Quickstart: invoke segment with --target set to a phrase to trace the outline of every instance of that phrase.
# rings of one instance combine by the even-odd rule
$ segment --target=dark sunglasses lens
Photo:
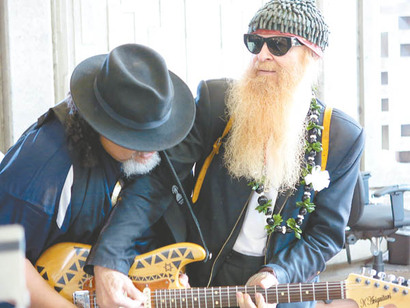
[[[278,56],[282,56],[286,54],[289,50],[291,47],[291,38],[287,37],[272,37],[274,38],[269,38],[267,41],[267,45],[269,50],[273,55]]]
[[[245,35],[244,37],[244,41],[247,48],[250,52],[254,54],[258,54],[261,50],[263,45],[263,39],[260,37],[256,35]]]

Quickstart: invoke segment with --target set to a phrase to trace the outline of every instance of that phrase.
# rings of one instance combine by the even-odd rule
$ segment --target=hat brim
[[[184,82],[176,75],[170,71],[169,72],[174,88],[174,99],[172,103],[172,110],[169,119],[157,128],[139,130],[130,128],[114,120],[110,116],[99,104],[94,94],[93,86],[95,77],[99,71],[107,55],[98,55],[87,59],[82,62],[75,68],[71,77],[70,88],[72,98],[81,115],[97,132],[113,142],[123,147],[134,150],[147,152],[164,150],[173,147],[184,139],[187,135],[192,127],[194,121],[196,109],[194,99],[190,90]]]

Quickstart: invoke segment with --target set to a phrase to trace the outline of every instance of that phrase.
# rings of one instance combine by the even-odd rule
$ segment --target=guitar
[[[137,256],[128,274],[136,287],[147,295],[148,301],[144,307],[168,308],[209,307],[237,307],[236,292],[243,292],[254,296],[255,291],[261,293],[269,303],[284,303],[323,300],[348,299],[354,300],[360,308],[375,308],[393,304],[398,308],[410,307],[410,300],[409,287],[360,275],[350,274],[346,280],[334,282],[297,283],[275,285],[268,289],[255,286],[232,286],[184,289],[178,278],[180,273],[187,264],[203,260],[205,256],[205,252],[201,246],[191,243],[178,243],[163,247],[142,255]],[[79,307],[88,308],[97,308],[94,284],[93,278],[82,270],[90,249],[89,245],[73,243],[60,243],[51,247],[43,253],[36,263],[35,267],[42,276],[56,291]]]

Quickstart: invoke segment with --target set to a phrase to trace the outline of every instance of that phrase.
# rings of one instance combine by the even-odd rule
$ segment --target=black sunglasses
[[[244,34],[244,42],[247,48],[250,52],[254,54],[258,54],[261,50],[265,42],[270,52],[270,53],[276,56],[282,56],[286,54],[292,46],[298,46],[303,45],[294,37],[269,37],[265,38],[255,34]]]

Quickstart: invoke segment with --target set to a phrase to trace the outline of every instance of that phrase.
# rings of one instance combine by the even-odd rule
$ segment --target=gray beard
[[[160,163],[161,159],[158,152],[157,152],[153,154],[153,155],[149,160],[144,163],[141,163],[136,161],[132,158],[122,163],[122,171],[124,175],[128,178],[133,176],[136,175],[141,175],[149,173],[152,170]]]

